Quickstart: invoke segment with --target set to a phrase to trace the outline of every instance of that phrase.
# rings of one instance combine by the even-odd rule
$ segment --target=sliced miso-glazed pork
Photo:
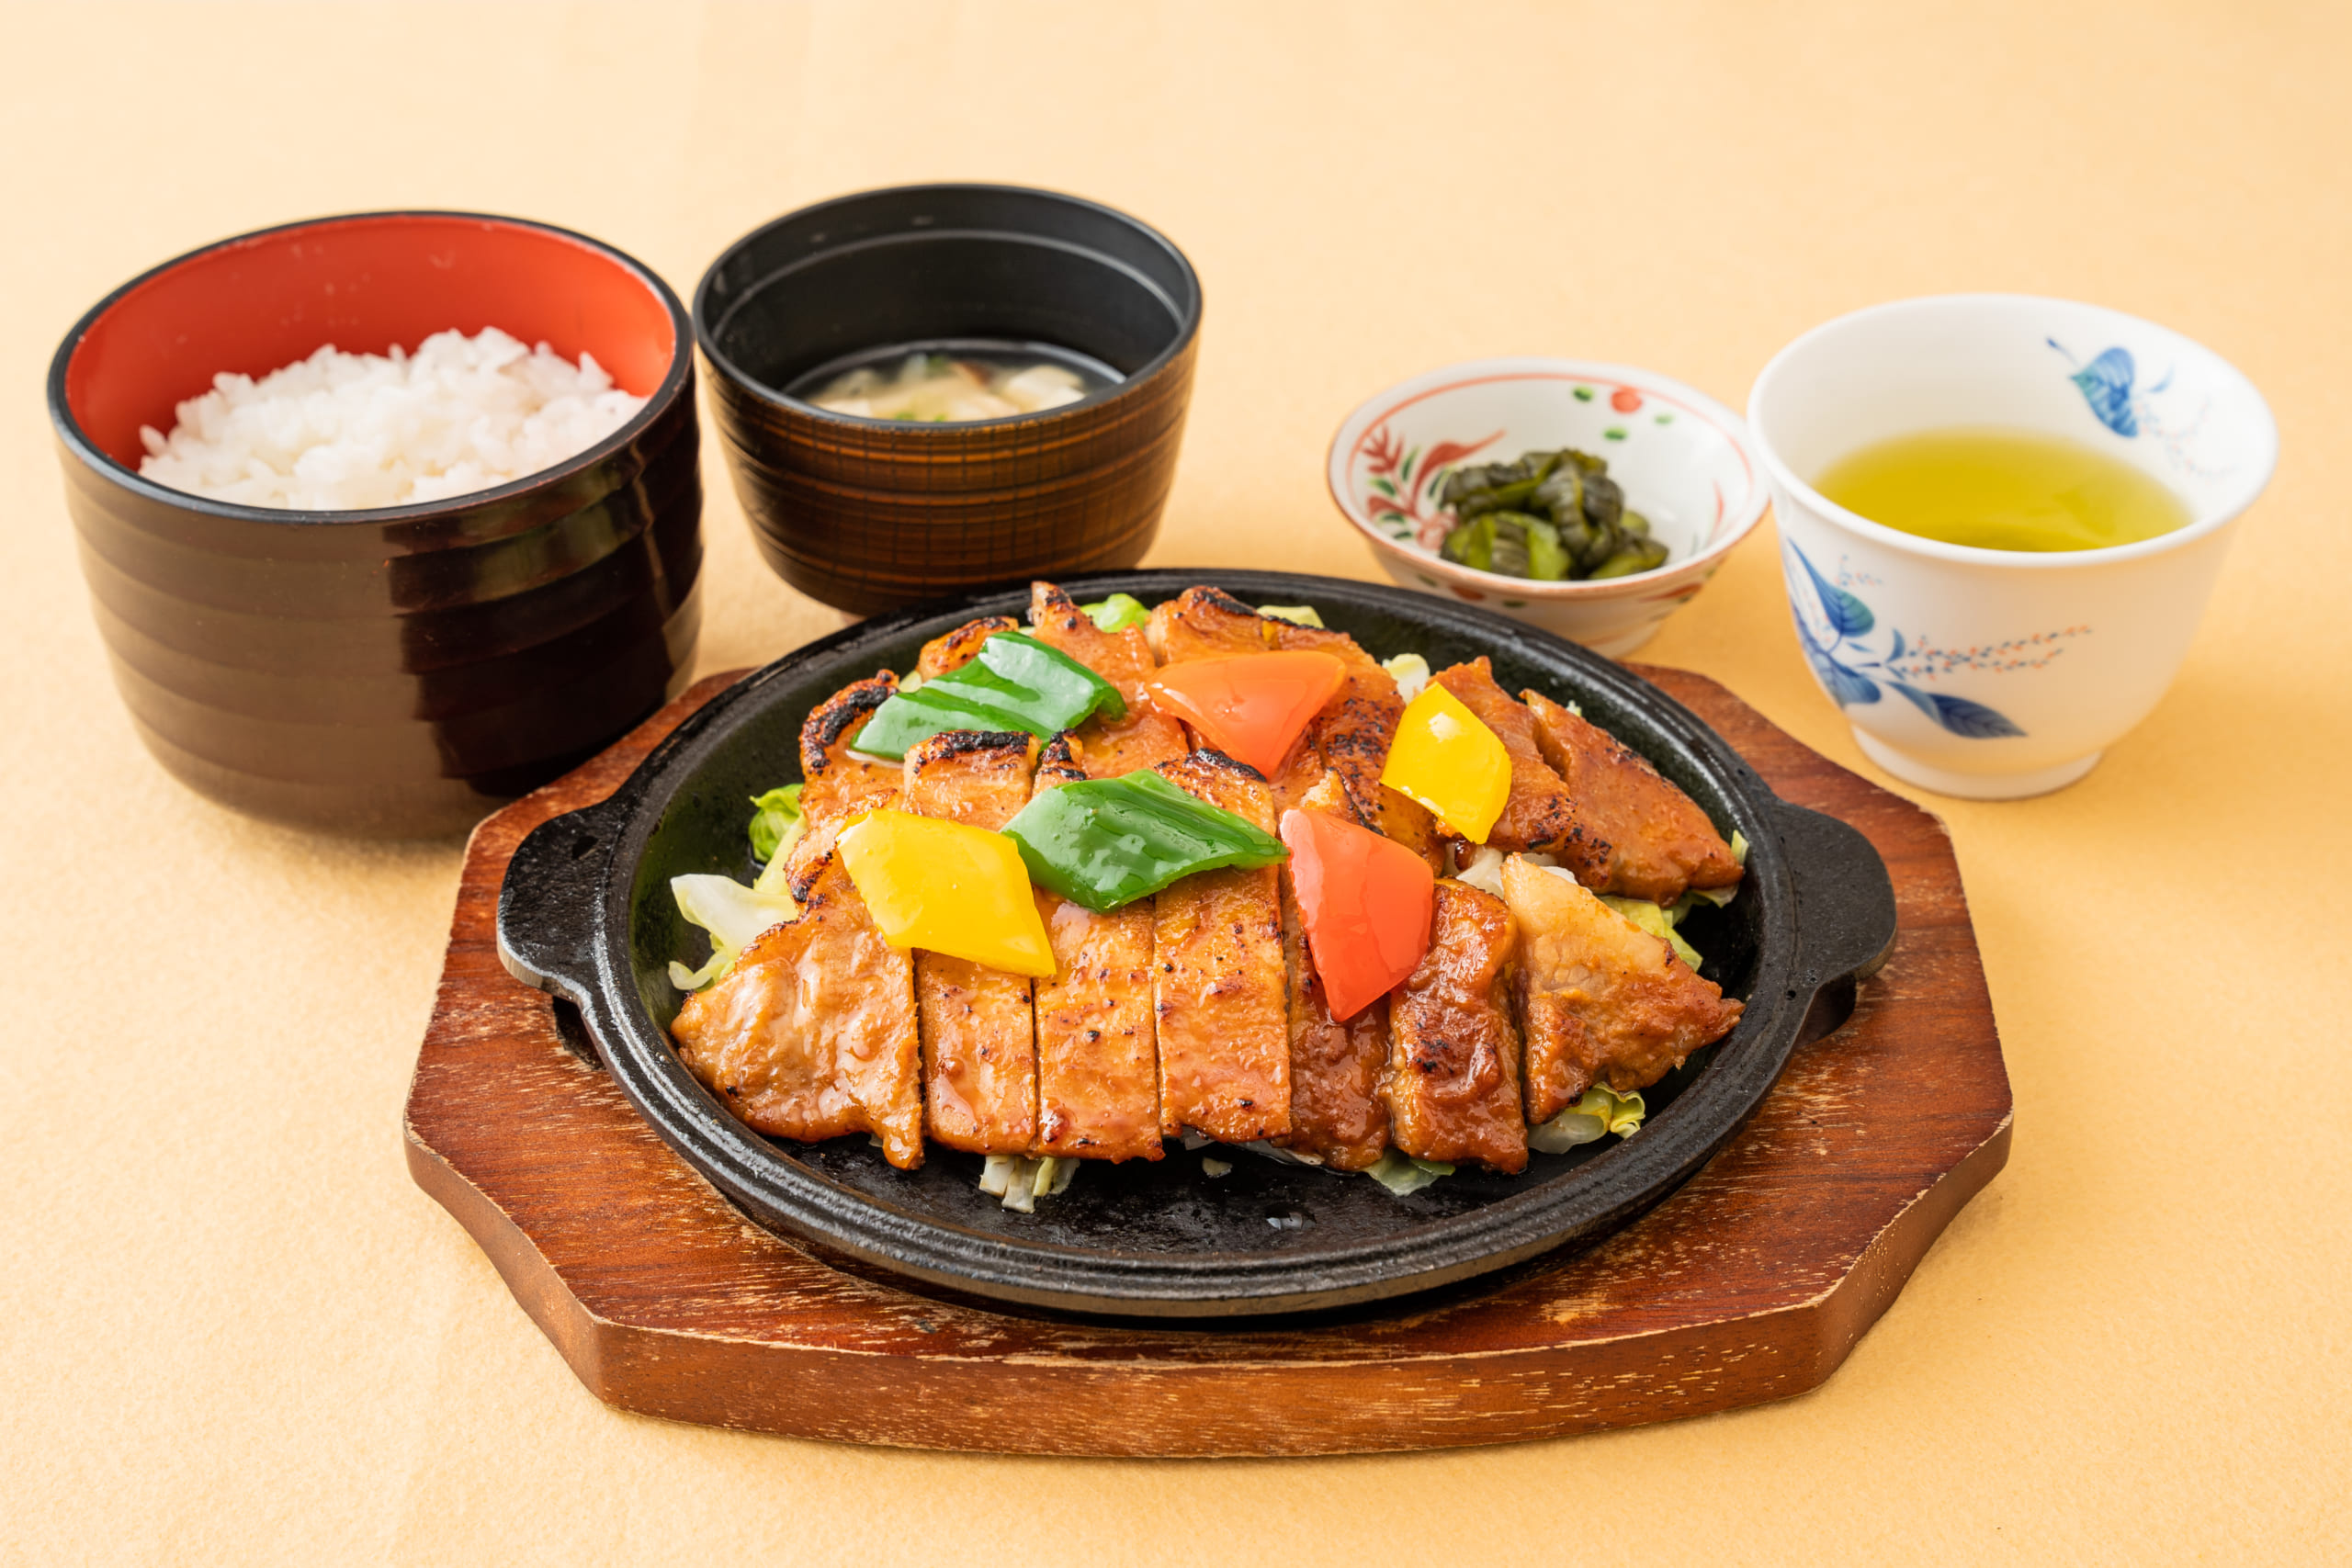
[[[1229,657],[1272,650],[1274,629],[1278,624],[1219,589],[1198,585],[1152,609],[1148,630],[1149,646],[1163,665],[1196,659]]]
[[[982,644],[997,633],[1017,631],[1018,624],[1011,618],[1000,615],[975,619],[927,642],[919,652],[915,672],[927,681],[954,671],[971,662],[978,654]]]
[[[1035,639],[1080,662],[1115,686],[1125,705],[1125,716],[1115,720],[1096,715],[1075,736],[1090,776],[1113,777],[1182,757],[1190,748],[1180,722],[1150,706],[1144,689],[1156,662],[1143,628],[1135,626],[1106,633],[1058,586],[1043,581],[1033,583],[1031,615]]]
[[[1162,1133],[1172,1135],[1188,1127],[1219,1141],[1238,1144],[1281,1137],[1291,1131],[1286,972],[1277,871],[1269,868],[1214,870],[1185,877],[1156,895],[1153,965]],[[1270,788],[1256,772],[1216,751],[1196,751],[1157,771],[1188,793],[1232,813],[1270,834],[1275,831]]]
[[[960,957],[918,949],[913,962],[929,1135],[947,1146],[978,1153],[1027,1154],[1037,1134],[1036,1065],[1031,980]],[[904,757],[904,807],[914,814],[954,820],[994,832],[1027,804],[1037,743],[1027,734],[951,730],[918,742]]]
[[[876,709],[897,691],[897,677],[888,671],[852,684],[814,708],[804,723],[798,741],[804,784],[799,805],[807,829],[789,855],[787,882],[794,897],[804,899],[832,857],[834,843],[842,822],[858,813],[892,803],[901,790],[901,769],[855,754],[854,740]]]
[[[1323,652],[1340,660],[1345,671],[1340,687],[1306,728],[1300,748],[1314,776],[1306,780],[1309,788],[1319,783],[1325,770],[1337,774],[1357,820],[1371,826],[1382,810],[1381,774],[1404,707],[1394,678],[1346,633],[1275,620],[1270,629],[1274,650]],[[1277,780],[1277,798],[1285,806],[1295,802],[1281,798],[1284,792]]]
[[[1108,913],[1097,913],[1041,887],[1036,895],[1057,968],[1055,976],[1035,983],[1037,1065],[1037,1155],[1106,1159],[1159,1159],[1162,1151],[1153,1014],[1152,958],[1154,904],[1148,897]],[[1038,766],[1035,786],[1040,791],[1087,777],[1086,763],[1069,735],[1048,741]]]
[[[1453,694],[1500,739],[1510,760],[1510,784],[1507,800],[1485,843],[1504,852],[1542,852],[1555,855],[1581,875],[1605,874],[1610,848],[1584,825],[1563,781],[1541,755],[1532,715],[1495,683],[1487,658],[1437,671],[1431,681]]]
[[[1523,1169],[1529,1156],[1520,1080],[1520,1038],[1511,1016],[1511,984],[1516,939],[1510,912],[1502,900],[1454,879],[1438,881],[1430,947],[1412,976],[1391,996],[1391,1055],[1385,1089],[1396,1147],[1411,1156],[1440,1162],[1474,1162],[1507,1174]]]
[[[1577,867],[1580,880],[1600,892],[1671,905],[1690,888],[1713,889],[1732,886],[1741,879],[1741,867],[1703,811],[1682,790],[1658,773],[1648,761],[1576,713],[1531,690],[1522,694],[1535,725],[1535,737],[1544,758],[1562,778],[1586,827],[1611,847],[1600,879],[1587,874],[1589,860]]]
[[[763,1133],[808,1142],[863,1132],[878,1136],[889,1163],[910,1170],[922,1163],[924,1123],[911,964],[907,953],[888,946],[876,929],[838,857],[831,857],[803,897],[798,919],[769,929],[742,952],[729,973],[707,989],[689,995],[671,1028],[684,1064],[742,1121]]]
[[[1597,1082],[1623,1093],[1648,1087],[1694,1051],[1724,1037],[1741,1017],[1742,1005],[1686,966],[1665,939],[1642,931],[1578,883],[1514,854],[1501,870],[1507,901],[1521,934],[1518,989],[1525,1032],[1526,1114],[1531,1122],[1549,1122]]]

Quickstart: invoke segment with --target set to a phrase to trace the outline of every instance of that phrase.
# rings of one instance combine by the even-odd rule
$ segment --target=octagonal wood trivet
[[[1730,1409],[1801,1393],[1824,1382],[1891,1302],[1939,1233],[2006,1161],[2011,1094],[1952,849],[1937,818],[1806,750],[1714,682],[1680,671],[1639,670],[1720,731],[1785,799],[1838,816],[1866,833],[1888,863],[1899,903],[1898,943],[1843,1029],[1802,1049],[1751,1124],[1678,1194],[1610,1239],[1430,1295],[1281,1326],[1173,1326],[1057,1318],[922,1292],[835,1265],[755,1226],[662,1144],[598,1067],[569,1044],[554,1001],[506,975],[494,951],[495,904],[507,859],[530,828],[609,794],[662,736],[734,677],[706,680],[593,762],[483,821],[469,842],[443,979],[406,1106],[406,1153],[415,1180],[461,1222],[589,1390],[621,1409],[716,1426],[884,1445],[1080,1455],[1293,1455],[1476,1445],[1551,1437]]]

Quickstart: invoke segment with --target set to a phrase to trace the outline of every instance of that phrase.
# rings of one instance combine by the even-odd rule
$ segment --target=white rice
[[[248,505],[306,510],[357,510],[438,500],[497,487],[548,468],[602,440],[634,416],[646,400],[616,389],[608,374],[585,352],[576,367],[542,343],[533,349],[493,327],[472,338],[454,330],[431,335],[411,355],[395,346],[390,355],[344,354],[326,344],[307,358],[259,378],[222,373],[210,392],[179,404],[170,435],[142,426],[142,476],[173,489]]]

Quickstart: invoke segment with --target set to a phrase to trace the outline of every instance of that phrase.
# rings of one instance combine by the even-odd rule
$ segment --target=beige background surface
[[[2352,652],[2342,499],[2352,292],[2352,32],[2343,6],[955,5],[55,5],[1,11],[0,622],[10,742],[0,755],[1,921],[16,1020],[0,1064],[2,1555],[12,1560],[1153,1562],[2342,1561],[2351,1552],[2352,1077],[2342,999],[2352,978]],[[156,260],[231,231],[320,212],[409,204],[506,210],[585,229],[644,257],[684,291],[736,233],[808,199],[931,176],[1036,182],[1111,200],[1177,236],[1204,276],[1208,319],[1183,470],[1154,560],[1375,573],[1321,491],[1323,445],[1360,396],[1432,364],[1494,352],[1563,353],[1655,365],[1736,404],[1776,347],[1827,315],[1891,297],[1966,288],[2064,293],[2154,317],[2217,347],[2274,400],[2286,457],[2244,532],[2187,669],[2164,705],[2081,786],[2024,805],[1940,805],[1960,848],[2017,1089],[2016,1154],[1840,1372],[1809,1397],[1702,1421],[1499,1450],[1312,1462],[1081,1463],[873,1451],[716,1433],[612,1414],[585,1394],[458,1228],[406,1179],[398,1117],[456,883],[455,846],[360,847],[253,825],[189,795],[148,761],[118,706],[79,581],[40,393],[57,337],[98,294]],[[1799,663],[1766,528],[1643,655],[1710,672],[1832,757],[1871,772]],[[758,565],[711,448],[707,669],[766,660],[831,624]]]

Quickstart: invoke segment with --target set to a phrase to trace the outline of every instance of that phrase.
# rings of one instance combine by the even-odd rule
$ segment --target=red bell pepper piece
[[[1319,811],[1294,809],[1284,812],[1280,826],[1306,939],[1334,1020],[1344,1022],[1410,976],[1430,946],[1434,904],[1434,876],[1422,857],[1376,832]]]
[[[1272,780],[1303,728],[1336,693],[1346,677],[1342,661],[1329,654],[1301,650],[1185,660],[1159,669],[1148,685],[1153,703],[1197,729],[1214,747]]]

